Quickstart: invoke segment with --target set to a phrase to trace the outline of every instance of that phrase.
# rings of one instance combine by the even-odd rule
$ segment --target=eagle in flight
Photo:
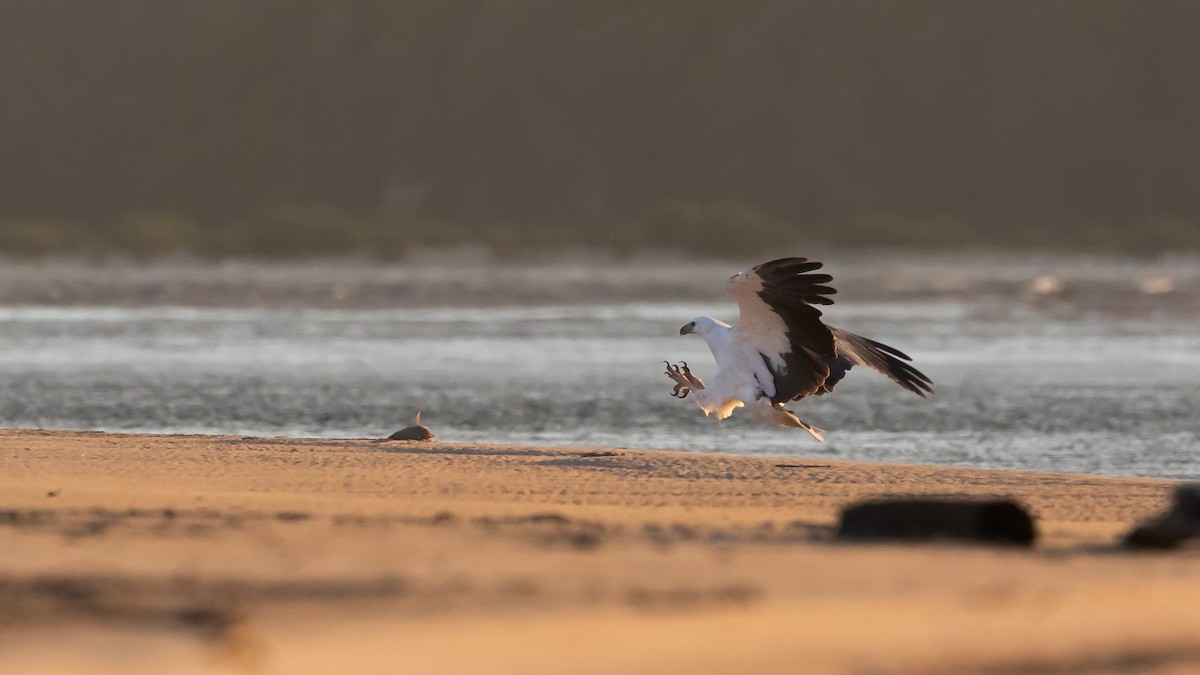
[[[829,393],[854,365],[867,365],[922,398],[933,393],[931,380],[909,363],[912,359],[895,348],[823,323],[818,305],[833,305],[830,274],[815,273],[823,264],[803,258],[784,258],[762,264],[732,276],[725,286],[739,306],[740,316],[735,326],[707,317],[699,317],[680,328],[680,335],[698,334],[707,344],[717,362],[717,372],[707,385],[694,375],[684,361],[675,366],[667,362],[667,376],[677,384],[671,394],[685,399],[690,392],[705,415],[715,414],[718,420],[728,418],[737,407],[745,407],[764,420],[786,427],[803,428],[819,441],[824,441],[822,430],[803,421],[783,405],[809,396]]]

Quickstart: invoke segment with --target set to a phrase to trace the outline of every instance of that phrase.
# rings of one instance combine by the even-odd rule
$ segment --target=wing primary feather
[[[868,366],[884,375],[906,389],[924,398],[933,393],[932,382],[926,375],[907,362],[912,360],[902,352],[880,342],[863,337],[835,327],[829,327],[836,341],[836,348],[838,356],[847,358],[852,364]]]
[[[895,348],[868,338],[862,338],[879,350],[906,361],[910,361],[913,359],[903,352]]]
[[[752,269],[761,276],[769,275],[773,276],[778,275],[787,276],[820,269],[824,264],[816,261],[809,261],[805,258],[783,258],[771,261],[756,266]]]

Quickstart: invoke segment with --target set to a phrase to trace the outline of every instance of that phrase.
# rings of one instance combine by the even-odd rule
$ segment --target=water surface
[[[0,306],[0,425],[67,429],[335,437],[381,437],[410,423],[417,409],[442,440],[530,444],[570,444],[929,463],[1196,479],[1199,475],[1196,412],[1200,407],[1200,334],[1188,310],[1125,315],[964,292],[927,300],[896,298],[853,301],[843,296],[825,313],[829,322],[901,348],[935,381],[936,396],[924,401],[866,369],[855,369],[832,395],[797,403],[799,417],[827,430],[828,443],[821,445],[802,432],[763,426],[751,419],[707,420],[691,402],[672,399],[661,361],[688,360],[701,377],[712,374],[711,357],[700,339],[678,337],[678,327],[702,313],[732,321],[737,309],[730,303],[667,300],[486,306],[371,308],[214,308],[167,306]]]

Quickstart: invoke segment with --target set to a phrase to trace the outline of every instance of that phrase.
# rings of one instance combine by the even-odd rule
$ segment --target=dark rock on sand
[[[386,440],[417,441],[426,441],[434,439],[434,435],[431,430],[421,424],[421,412],[417,411],[413,425],[400,430],[389,436]]]
[[[424,441],[434,439],[434,435],[430,429],[422,425],[413,425],[397,431],[389,436],[387,440]]]
[[[1031,546],[1037,536],[1033,520],[1022,506],[1009,499],[984,500],[956,498],[898,498],[878,500],[850,506],[843,510],[838,531],[839,538],[863,540],[923,540],[944,539],[1006,545]]]
[[[1200,540],[1200,484],[1179,485],[1174,494],[1174,502],[1168,511],[1156,518],[1145,522],[1133,529],[1126,537],[1124,543],[1127,548],[1148,548],[1167,549],[1174,548],[1190,540]]]

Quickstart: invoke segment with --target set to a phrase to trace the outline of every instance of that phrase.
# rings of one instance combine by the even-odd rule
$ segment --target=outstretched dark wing
[[[902,352],[882,343],[857,335],[836,327],[828,327],[834,337],[837,357],[831,362],[831,373],[818,394],[828,393],[853,365],[866,365],[883,374],[906,389],[924,398],[933,393],[931,379],[910,364],[911,358]]]
[[[764,387],[774,403],[786,402],[819,392],[830,375],[830,363],[837,358],[834,336],[821,320],[821,311],[813,305],[829,305],[836,290],[826,285],[833,278],[827,274],[814,272],[822,267],[822,263],[800,258],[784,258],[759,265],[730,279],[727,288],[739,305],[740,317],[733,330],[739,341],[760,354],[773,380],[773,392]]]

